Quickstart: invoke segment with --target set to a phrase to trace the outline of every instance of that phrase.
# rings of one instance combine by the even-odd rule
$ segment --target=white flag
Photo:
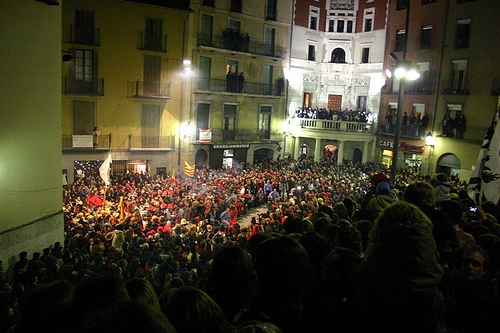
[[[103,163],[99,168],[99,172],[101,177],[105,183],[106,187],[110,185],[110,176],[109,178],[110,164],[112,163],[111,154],[109,154],[105,161]]]
[[[480,204],[485,201],[491,201],[496,204],[498,204],[500,197],[500,126],[498,126],[499,116],[499,111],[497,110],[491,126],[483,142],[475,168],[469,182],[468,189],[469,196],[478,204]]]

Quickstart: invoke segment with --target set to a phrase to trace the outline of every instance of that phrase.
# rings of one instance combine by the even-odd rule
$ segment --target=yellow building
[[[183,62],[188,45],[186,41],[192,13],[188,6],[179,9],[128,1],[108,0],[67,0],[62,3],[62,50],[65,57],[62,66],[62,117],[63,173],[67,174],[68,181],[72,182],[78,170],[89,172],[101,163],[110,153],[112,160],[112,174],[119,175],[125,172],[143,172],[166,175],[176,171],[180,163],[179,130],[180,110],[184,101],[181,97]],[[99,132],[93,133],[97,126]]]
[[[2,43],[0,50],[2,61],[0,65],[0,85],[2,92],[0,99],[0,257],[3,262],[5,271],[19,259],[18,254],[22,251],[32,253],[64,239],[61,194],[61,95],[60,91],[61,77],[61,8],[36,1],[14,1],[0,0],[0,36]]]
[[[480,146],[490,125],[494,115],[499,106],[500,84],[500,66],[498,62],[498,56],[500,52],[500,31],[492,24],[500,11],[500,2],[496,1],[480,0],[472,1],[450,1],[446,23],[439,77],[439,88],[435,116],[432,131],[436,141],[430,156],[430,172],[444,172],[448,174],[458,174],[461,180],[468,181],[477,161]],[[465,131],[455,128],[447,128],[443,121],[447,115],[454,120],[458,115],[463,115],[466,120]]]

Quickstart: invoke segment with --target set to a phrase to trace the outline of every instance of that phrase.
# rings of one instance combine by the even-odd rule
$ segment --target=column
[[[314,161],[316,161],[317,162],[321,160],[322,154],[322,144],[321,146],[322,139],[315,139],[315,144]]]
[[[297,159],[301,156],[299,154],[300,148],[300,142],[299,137],[294,137],[294,149],[292,153],[292,157],[295,159]]]
[[[346,141],[342,140],[339,140],[338,143],[338,148],[337,161],[337,165],[341,165],[343,161],[343,157],[344,143]]]
[[[368,146],[369,142],[365,141],[363,145],[362,162],[362,163],[366,163],[368,160]]]

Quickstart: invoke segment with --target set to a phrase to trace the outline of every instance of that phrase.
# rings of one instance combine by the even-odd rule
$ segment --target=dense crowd
[[[295,113],[291,116],[301,118],[319,119],[326,120],[343,121],[360,122],[373,123],[375,119],[373,113],[364,109],[348,110],[350,109],[331,109],[315,107],[302,107],[295,110]]]
[[[10,275],[0,270],[1,333],[42,331],[67,332],[113,331],[128,332],[147,330],[154,332],[359,332],[375,328],[391,332],[485,332],[499,325],[498,312],[500,308],[497,279],[500,275],[500,229],[497,206],[489,201],[478,206],[468,198],[464,183],[440,173],[434,177],[422,174],[417,167],[399,171],[395,180],[387,179],[384,166],[371,163],[354,165],[346,160],[341,166],[327,160],[286,159],[224,170],[197,170],[193,178],[128,173],[111,178],[111,186],[105,186],[95,170],[87,170],[72,184],[64,186],[65,239],[33,254],[21,253]],[[239,218],[256,206],[264,212],[251,217],[251,224],[241,226]]]

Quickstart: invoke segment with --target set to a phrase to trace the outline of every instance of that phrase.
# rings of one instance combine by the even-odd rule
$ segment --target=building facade
[[[500,2],[483,0],[454,0],[449,2],[449,7],[446,21],[441,63],[439,77],[435,116],[432,128],[432,132],[436,139],[435,145],[430,155],[430,172],[441,172],[458,175],[461,180],[468,181],[476,165],[479,149],[495,114],[499,107],[500,85],[500,66],[498,62],[498,55],[500,51],[500,31],[492,25],[500,11]]]
[[[187,7],[173,8],[157,5],[158,1],[119,1],[115,0],[97,1],[67,0],[62,3],[62,49],[65,56],[62,65],[62,125],[63,171],[71,183],[80,173],[93,172],[111,153],[113,174],[119,175],[125,172],[142,172],[167,175],[179,170],[183,142],[179,139],[181,115],[180,111],[185,101],[182,97],[184,58],[187,54],[188,31],[192,14],[187,1]]]
[[[365,162],[374,160],[375,136],[379,113],[385,45],[387,0],[364,1],[346,0],[296,0],[295,5],[295,13],[292,37],[289,82],[289,92],[287,108],[290,127],[287,138],[286,150],[292,152],[292,157],[307,156],[319,160],[326,156],[333,158],[340,164],[344,160],[351,160],[355,162]]]
[[[288,62],[292,12],[292,4],[288,1],[266,0],[247,1],[237,0],[195,0],[190,2],[194,13],[189,39],[193,43],[189,45],[192,74],[189,80],[190,91],[184,117],[194,129],[194,133],[186,139],[189,148],[185,159],[199,168],[229,168],[252,163],[266,159],[276,159],[282,157],[281,144],[284,138],[282,127],[285,117],[285,104],[287,89],[285,74]]]

